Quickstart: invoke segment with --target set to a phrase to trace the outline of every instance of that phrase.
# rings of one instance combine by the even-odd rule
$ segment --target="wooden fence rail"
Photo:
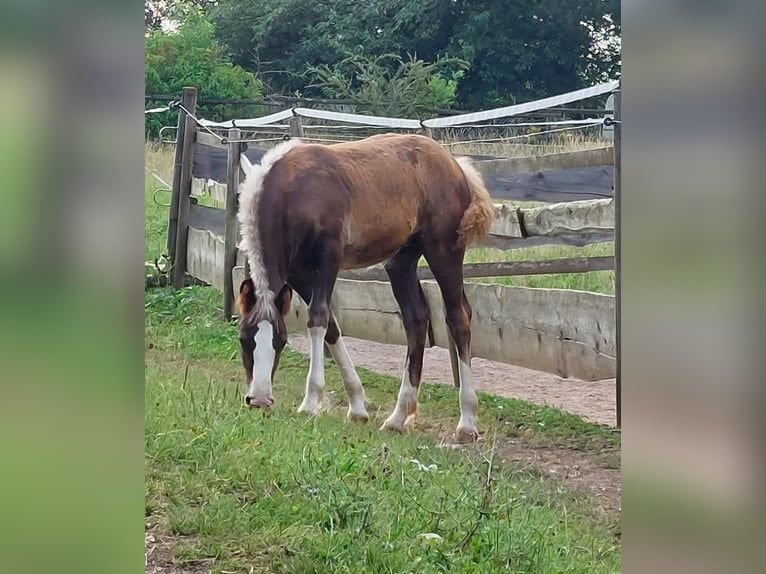
[[[581,273],[585,272],[610,270],[614,269],[614,256],[601,256],[599,257],[584,257],[564,258],[536,261],[517,261],[486,263],[471,263],[463,265],[463,274],[465,278],[478,278],[567,273]],[[374,266],[364,269],[344,271],[339,274],[340,278],[364,281],[377,281],[388,282],[388,276],[382,266]],[[419,280],[433,280],[434,276],[428,267],[420,266],[417,271]]]

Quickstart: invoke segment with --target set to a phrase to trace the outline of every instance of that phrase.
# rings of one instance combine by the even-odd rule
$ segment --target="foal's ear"
[[[293,291],[289,285],[285,284],[278,295],[277,295],[275,303],[278,309],[282,316],[286,316],[290,310]]]
[[[248,278],[243,281],[240,286],[238,301],[237,301],[240,314],[240,317],[245,317],[250,310],[255,306],[255,302],[254,287],[252,279]]]

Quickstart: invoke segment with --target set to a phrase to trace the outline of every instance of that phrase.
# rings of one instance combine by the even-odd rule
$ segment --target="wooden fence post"
[[[185,114],[184,133],[181,155],[181,164],[179,168],[178,187],[177,221],[175,250],[175,258],[173,262],[172,284],[175,289],[183,288],[185,278],[189,217],[191,202],[191,187],[193,159],[197,128],[196,123],[192,117]],[[184,102],[184,106],[192,114],[196,114],[197,88],[190,88],[188,105]],[[183,92],[186,96],[186,88]]]
[[[186,130],[186,120],[187,114],[183,110],[179,110],[178,118],[174,164],[171,194],[171,203],[169,215],[167,242],[167,252],[172,264],[176,259],[175,255],[180,183],[182,167],[182,156]],[[196,88],[190,87],[183,87],[182,104],[188,110],[193,111],[196,101]]]
[[[234,298],[235,294],[234,289],[232,272],[236,263],[237,249],[237,221],[240,157],[242,151],[241,132],[239,128],[231,128],[228,132],[227,183],[225,207],[226,211],[224,238],[225,242],[224,253],[224,276],[223,280],[224,292],[224,318],[228,321],[232,318]]]
[[[617,428],[621,428],[621,82],[614,94],[614,185],[615,219],[614,239],[615,245],[615,262],[614,266],[615,278],[615,351],[616,387],[615,391],[616,421]]]
[[[294,116],[289,119],[289,132],[292,137],[296,137],[301,138],[305,136],[301,117],[299,116]]]

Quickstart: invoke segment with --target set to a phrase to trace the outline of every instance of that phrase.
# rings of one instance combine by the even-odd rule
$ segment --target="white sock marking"
[[[367,420],[369,417],[365,405],[366,398],[361,381],[356,371],[352,360],[344,343],[342,336],[339,337],[335,344],[329,346],[331,353],[336,364],[338,366],[343,384],[349,398],[348,418],[362,419]]]
[[[404,425],[408,418],[416,413],[419,390],[419,388],[415,388],[410,381],[409,370],[409,363],[406,359],[404,371],[395,409],[391,415],[385,421],[382,428],[393,430],[403,430]]]
[[[306,381],[306,387],[304,399],[298,409],[299,411],[314,415],[318,414],[322,404],[325,381],[324,380],[324,340],[327,329],[322,327],[309,327],[310,349],[310,363],[309,370]]]
[[[461,359],[459,363],[460,390],[459,397],[461,414],[458,426],[458,430],[462,429],[468,431],[477,433],[478,399],[473,385],[471,367]]]
[[[258,323],[255,338],[255,348],[253,352],[254,364],[253,378],[248,391],[248,396],[256,402],[262,402],[265,400],[273,400],[271,376],[272,371],[276,354],[273,347],[273,327],[270,322],[265,320]]]

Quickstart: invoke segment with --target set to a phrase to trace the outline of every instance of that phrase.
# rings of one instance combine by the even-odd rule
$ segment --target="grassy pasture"
[[[534,436],[539,444],[568,446],[596,454],[615,453],[620,440],[609,430],[552,408],[485,395],[480,396],[484,441],[466,449],[439,448],[441,440],[448,440],[458,417],[457,393],[449,386],[423,384],[421,410],[410,431],[400,436],[377,431],[394,404],[399,381],[360,369],[373,419],[366,426],[345,422],[346,405],[339,376],[331,362],[326,363],[329,406],[316,420],[296,415],[308,363],[299,353],[286,349],[275,382],[276,409],[267,417],[242,406],[236,328],[215,317],[220,295],[210,288],[195,286],[176,292],[166,288],[146,292],[145,369],[146,520],[154,536],[168,544],[155,558],[177,567],[217,572],[619,572],[619,540],[610,532],[615,523],[596,512],[592,496],[505,459],[502,445],[513,438]]]
[[[420,413],[405,434],[393,435],[376,430],[394,406],[399,381],[360,369],[372,419],[366,426],[345,422],[345,399],[337,370],[329,360],[326,365],[328,409],[314,420],[294,413],[301,398],[308,363],[301,354],[286,348],[275,381],[276,408],[267,416],[243,408],[236,327],[219,319],[220,293],[208,287],[193,286],[177,291],[167,288],[148,290],[145,296],[145,509],[149,566],[185,572],[272,572],[297,573],[326,572],[620,572],[620,541],[615,531],[619,517],[600,513],[593,495],[530,465],[513,462],[508,446],[522,442],[530,448],[568,448],[610,466],[619,465],[619,434],[556,409],[480,394],[482,442],[455,450],[449,444],[458,416],[457,393],[449,386],[423,384]],[[165,252],[167,209],[154,201],[169,202],[169,194],[155,191],[161,184],[146,174],[146,257],[150,260]],[[147,167],[171,182],[172,151],[147,147]],[[536,249],[505,252],[474,251],[472,256],[496,257],[497,253],[523,258],[559,256]]]

